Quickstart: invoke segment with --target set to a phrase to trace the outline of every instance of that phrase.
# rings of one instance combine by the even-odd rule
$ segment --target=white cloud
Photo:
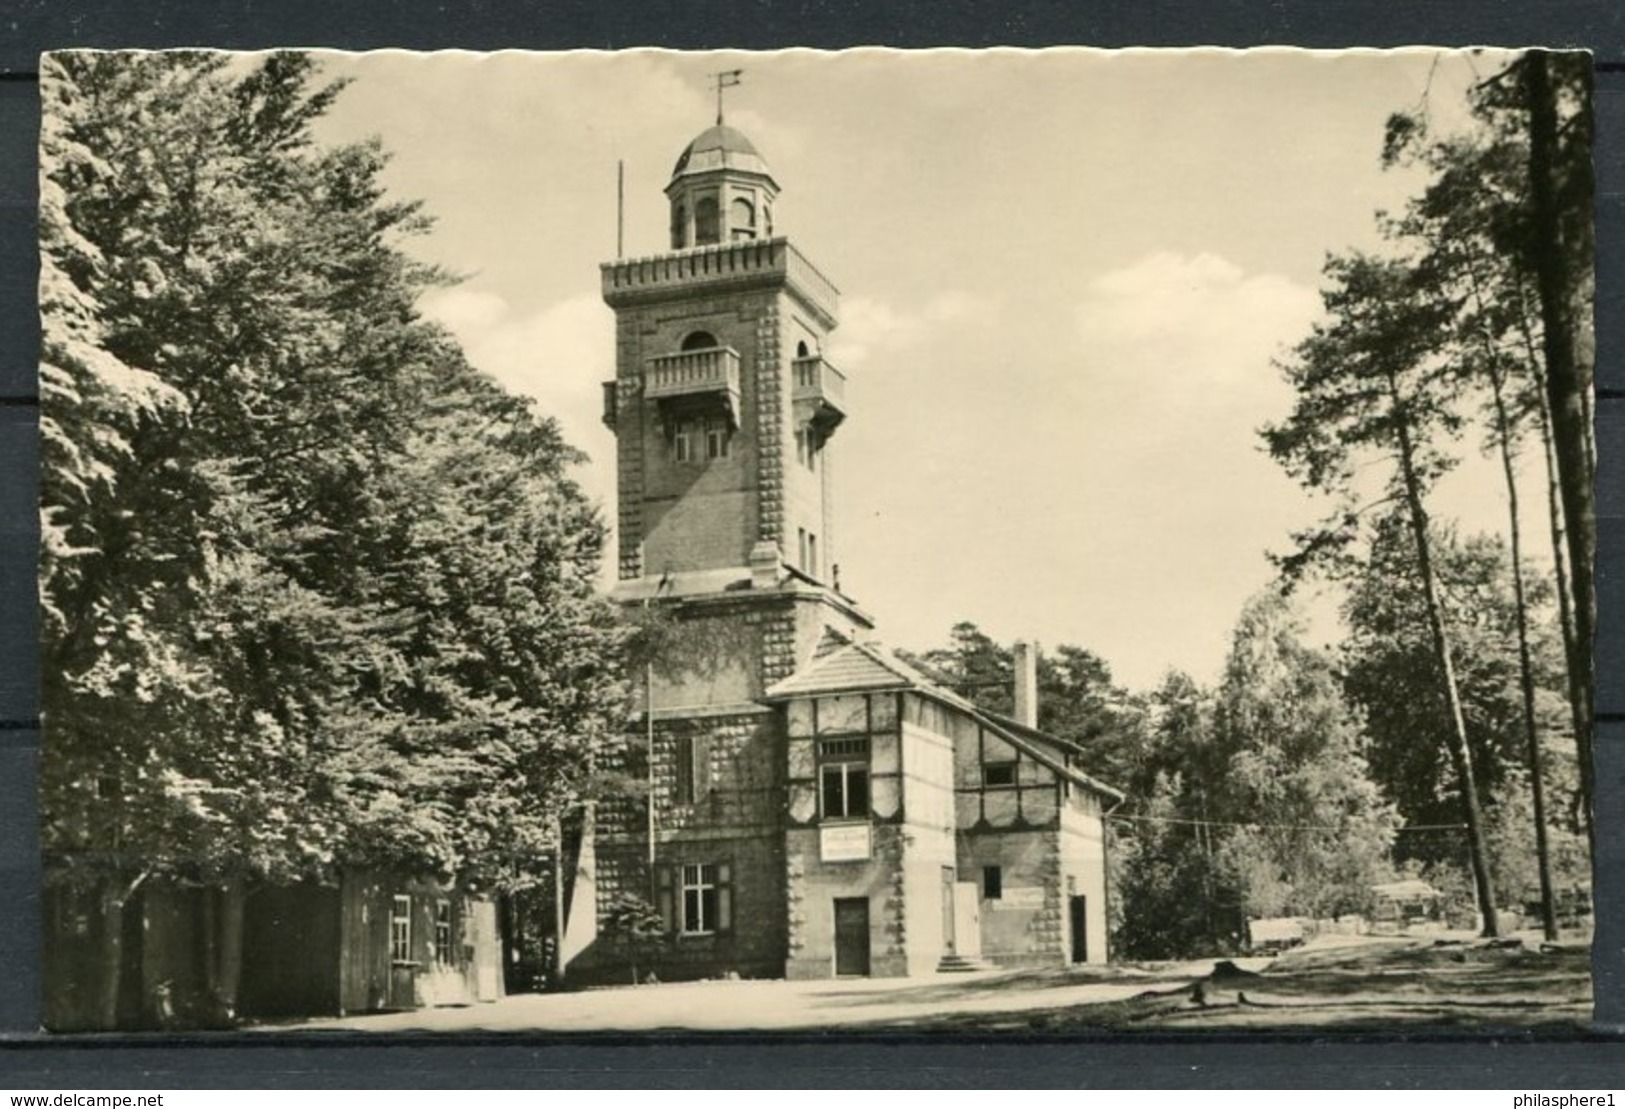
[[[948,325],[961,326],[977,324],[989,318],[995,305],[989,300],[962,290],[945,290],[916,308],[902,309],[877,299],[859,296],[843,299],[841,326],[832,336],[830,356],[837,364],[854,368],[862,367],[878,352],[892,353],[921,345]]]
[[[1270,361],[1306,332],[1321,308],[1316,290],[1275,274],[1249,274],[1226,259],[1205,253],[1191,256],[1162,251],[1093,280],[1076,313],[1077,332],[1092,371],[1090,377],[1112,390],[1127,386],[1176,409],[1210,409],[1220,389],[1255,408],[1257,400],[1286,392]]]
[[[500,295],[462,286],[425,293],[418,304],[422,311],[454,332],[470,361],[512,391],[536,399],[539,412],[557,419],[568,443],[587,451],[592,460],[578,475],[585,489],[613,515],[614,455],[612,439],[600,423],[601,401],[600,381],[613,378],[613,315],[596,297],[583,295],[556,302],[529,314],[520,314]]]

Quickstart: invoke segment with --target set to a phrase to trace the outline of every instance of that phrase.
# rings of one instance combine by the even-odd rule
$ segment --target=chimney
[[[1014,678],[1014,717],[1020,724],[1037,729],[1037,699],[1036,643],[1024,640],[1015,642],[1012,647]]]

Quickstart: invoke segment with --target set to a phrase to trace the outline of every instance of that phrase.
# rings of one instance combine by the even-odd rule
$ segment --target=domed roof
[[[752,143],[743,133],[729,126],[718,124],[707,129],[689,143],[677,160],[672,174],[673,180],[685,175],[727,168],[771,176],[769,168]]]

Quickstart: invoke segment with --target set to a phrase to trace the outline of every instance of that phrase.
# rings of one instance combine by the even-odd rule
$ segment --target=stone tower
[[[617,889],[651,897],[676,939],[663,975],[782,974],[792,905],[787,903],[783,826],[786,801],[784,714],[763,701],[764,692],[809,659],[828,627],[861,635],[873,622],[838,590],[832,531],[832,441],[846,414],[843,376],[822,355],[838,311],[838,291],[774,226],[779,184],[746,136],[720,123],[702,132],[680,154],[665,191],[670,213],[670,251],[603,264],[601,293],[616,315],[616,378],[604,384],[604,423],[615,433],[618,465],[619,601],[664,616],[663,647],[626,744],[627,770],[648,776],[652,802],[602,807],[595,838],[597,897],[602,904]],[[590,978],[595,960],[587,949],[571,974]]]
[[[608,263],[603,268],[603,298],[617,312],[617,377],[605,385],[605,421],[617,434],[619,485],[619,576],[623,582],[710,573],[722,578],[743,568],[767,574],[775,557],[810,583],[833,583],[829,469],[831,438],[845,416],[844,377],[821,356],[827,336],[837,323],[838,291],[786,238],[773,235],[773,207],[780,190],[765,162],[742,133],[720,124],[701,133],[680,155],[666,190],[670,209],[671,253]]]

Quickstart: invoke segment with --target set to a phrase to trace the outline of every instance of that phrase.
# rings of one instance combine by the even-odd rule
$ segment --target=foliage
[[[659,912],[645,899],[632,892],[623,890],[612,893],[600,907],[601,940],[630,966],[633,985],[641,981],[638,967],[649,967],[666,944],[665,928]]]
[[[582,793],[624,693],[617,658],[623,634],[592,590],[603,527],[567,473],[577,456],[552,423],[472,369],[446,334],[417,316],[415,299],[442,276],[411,261],[402,244],[428,225],[414,205],[389,201],[379,180],[387,159],[375,142],[322,149],[310,131],[340,89],[320,84],[309,56],[279,52],[243,72],[211,54],[177,52],[148,55],[57,54],[46,59],[42,242],[46,451],[43,478],[47,752],[42,772],[46,846],[56,876],[86,870],[138,884],[148,874],[196,880],[219,874],[324,878],[343,865],[365,864],[441,873],[472,887],[522,888],[553,835],[554,819]]]
[[[1413,739],[1444,728],[1438,699],[1426,696],[1435,663],[1420,616],[1421,588],[1402,523],[1388,516],[1373,525],[1369,559],[1350,589],[1344,614],[1350,631],[1344,645],[1344,684],[1350,698],[1368,717],[1372,771],[1410,825],[1426,828],[1454,825],[1458,818],[1457,785],[1439,750]],[[1491,864],[1497,876],[1513,882],[1506,890],[1515,900],[1526,893],[1534,857],[1533,820],[1527,804],[1527,756],[1523,742],[1515,627],[1517,615],[1508,549],[1498,536],[1479,536],[1463,540],[1443,528],[1436,529],[1434,545],[1444,616],[1451,628],[1476,779],[1487,800]],[[1554,598],[1550,579],[1526,569],[1539,726],[1547,748],[1570,751],[1570,759],[1546,757],[1543,767],[1551,796],[1558,801],[1548,818],[1555,833],[1572,838],[1581,832],[1561,647],[1552,613]],[[1443,861],[1459,858],[1459,838],[1454,834],[1432,833],[1404,837],[1397,847],[1399,860]],[[1511,823],[1513,814],[1524,814],[1524,823]]]
[[[1133,713],[1127,692],[1114,683],[1108,664],[1096,654],[1077,645],[1063,644],[1051,651],[1039,649],[1036,660],[1038,727],[1046,733],[1073,744],[1086,753],[1086,769],[1091,775],[1117,787],[1126,782],[1136,763],[1135,753],[1123,745],[1132,745],[1137,732],[1119,725]],[[973,622],[963,621],[953,626],[949,645],[906,657],[984,711],[1009,717],[1014,711],[1013,648],[997,643]]]
[[[1315,919],[1358,911],[1365,905],[1370,886],[1386,876],[1397,817],[1368,772],[1361,716],[1348,706],[1328,657],[1303,645],[1301,620],[1282,596],[1266,592],[1249,603],[1240,617],[1215,708],[1214,741],[1222,767],[1222,809],[1239,823],[1224,845],[1225,865],[1237,878],[1249,917],[1299,915]]]

